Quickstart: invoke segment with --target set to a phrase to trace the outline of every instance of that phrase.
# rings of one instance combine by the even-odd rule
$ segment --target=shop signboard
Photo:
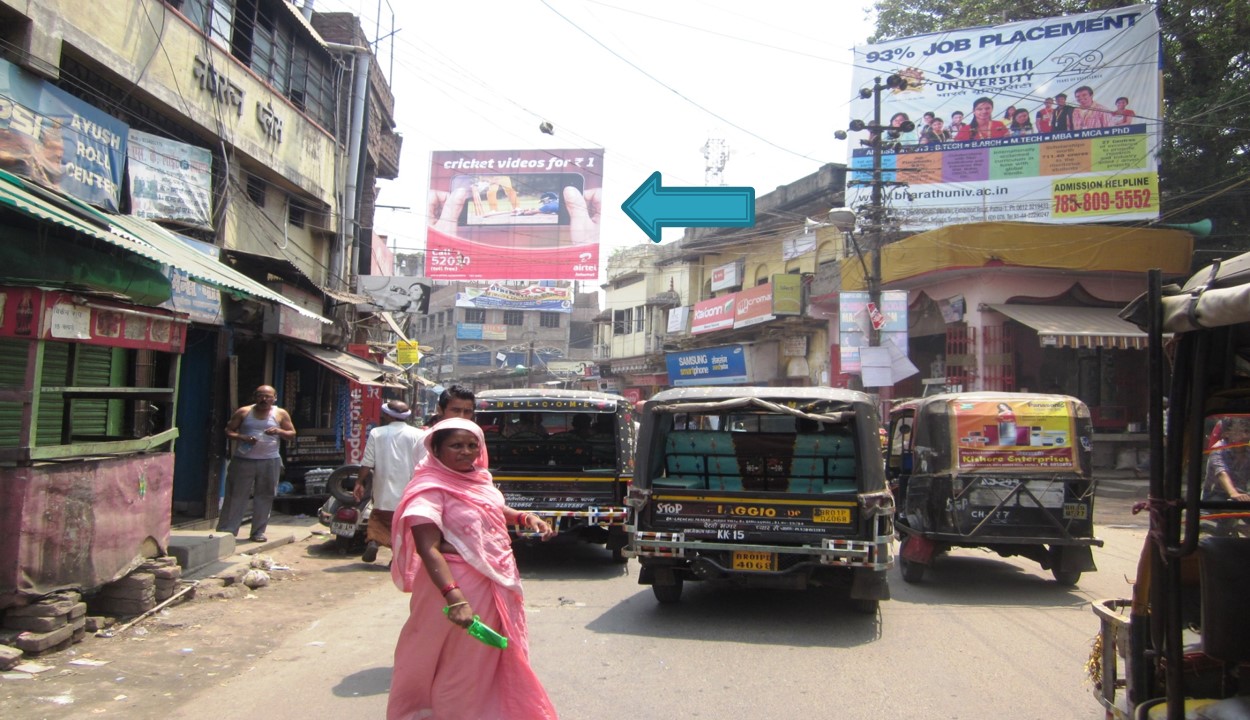
[[[802,314],[802,289],[803,277],[797,274],[787,273],[785,274],[774,274],[771,279],[773,291],[772,312],[774,316],[797,316]]]
[[[749,289],[736,293],[733,327],[740,328],[754,325],[776,319],[772,313],[773,295],[771,284],[766,283]]]
[[[748,373],[745,346],[736,344],[732,345],[666,354],[666,360],[669,386],[676,387],[728,384],[742,384],[748,382]]]
[[[0,287],[0,337],[32,340],[36,339],[86,343],[111,347],[183,353],[187,316],[159,309],[135,306],[101,298],[83,296],[61,291],[48,291],[27,287]]]
[[[187,273],[173,266],[163,265],[164,271],[171,283],[171,298],[160,306],[170,310],[187,313],[192,321],[206,324],[219,325],[223,324],[221,301],[221,292],[216,288],[196,281]],[[170,233],[188,247],[216,260],[220,257],[220,249],[216,246],[179,235],[175,233]]]
[[[715,267],[712,271],[710,283],[710,289],[714,292],[740,286],[742,285],[743,267],[744,263],[741,260]]]
[[[698,303],[693,306],[691,326],[691,334],[699,334],[730,328],[734,327],[735,315],[735,293],[730,295],[709,299]]]
[[[128,126],[110,115],[5,60],[0,60],[0,170],[4,170],[114,212],[119,208],[122,173],[126,164]]]

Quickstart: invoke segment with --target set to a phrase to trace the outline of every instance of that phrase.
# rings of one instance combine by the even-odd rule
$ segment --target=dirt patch
[[[275,564],[269,585],[252,590],[211,581],[203,582],[194,599],[167,608],[110,639],[89,634],[84,641],[64,651],[23,660],[51,668],[39,673],[0,672],[0,717],[43,718],[122,717],[141,720],[163,718],[203,690],[246,671],[284,639],[348,600],[391,582],[386,567],[390,552],[383,549],[374,565],[363,564],[358,557],[340,555],[332,543],[316,538],[276,548],[266,554]]]

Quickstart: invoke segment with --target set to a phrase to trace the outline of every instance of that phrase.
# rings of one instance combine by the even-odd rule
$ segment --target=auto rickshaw
[[[588,541],[605,545],[616,562],[624,562],[625,524],[628,512],[623,500],[632,469],[635,431],[632,404],[624,397],[609,393],[563,389],[484,390],[476,394],[476,420],[483,429],[494,480],[511,507],[540,515],[563,535],[574,535]]]
[[[1101,627],[1087,666],[1097,698],[1109,718],[1221,719],[1250,717],[1250,494],[1250,459],[1246,426],[1250,419],[1250,253],[1204,269],[1181,287],[1163,285],[1160,271],[1149,272],[1147,293],[1120,313],[1147,331],[1150,459],[1149,531],[1140,559],[1131,598],[1102,599],[1093,606]]]
[[[878,440],[879,416],[875,403],[864,393],[826,388],[742,387],[677,388],[656,394],[644,407],[634,480],[627,499],[631,512],[627,552],[640,560],[639,584],[650,585],[659,603],[678,603],[685,581],[714,581],[749,587],[804,589],[811,586],[844,587],[857,611],[872,615],[889,595],[887,573],[892,561],[894,503],[885,481]]]
[[[901,540],[898,566],[905,582],[919,582],[936,557],[954,547],[985,547],[1005,557],[1022,556],[1039,562],[1061,585],[1076,586],[1082,573],[1095,570],[1091,547],[1103,545],[1093,534],[1094,483],[1091,477],[1092,425],[1089,410],[1080,400],[1065,395],[989,392],[939,394],[897,403],[892,409],[887,472],[895,491],[898,510],[896,524]]]

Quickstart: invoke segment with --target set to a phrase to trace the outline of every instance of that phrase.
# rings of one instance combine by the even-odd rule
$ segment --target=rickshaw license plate
[[[734,551],[732,559],[732,569],[748,571],[775,571],[777,567],[777,557],[776,553],[747,551]]]
[[[1081,520],[1088,519],[1089,506],[1081,503],[1068,503],[1063,505],[1063,519],[1079,519]]]
[[[822,507],[813,509],[813,522],[817,523],[834,524],[841,524],[845,525],[851,523],[851,512],[849,508],[827,508]]]
[[[353,537],[356,531],[356,525],[352,523],[332,522],[331,526],[331,530],[334,535],[342,537]]]

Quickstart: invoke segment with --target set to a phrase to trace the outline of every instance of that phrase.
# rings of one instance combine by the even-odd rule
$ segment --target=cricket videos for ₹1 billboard
[[[597,279],[599,272],[599,228],[603,149],[554,150],[442,151],[432,153],[427,232],[426,276],[436,279],[473,280],[550,280]]]
[[[888,197],[895,216],[905,230],[920,230],[960,223],[998,221],[1064,223],[1155,219],[1159,214],[1158,155],[1161,120],[1158,19],[1153,5],[1139,5],[1096,12],[912,37],[855,48],[854,81],[858,87],[873,88],[875,79],[896,75],[903,80],[880,92],[882,126],[897,127],[911,120],[914,131],[886,130],[880,160],[883,180],[901,182]],[[866,196],[873,173],[872,137],[851,145],[852,185]],[[851,117],[872,120],[874,99],[858,97],[851,105]]]

